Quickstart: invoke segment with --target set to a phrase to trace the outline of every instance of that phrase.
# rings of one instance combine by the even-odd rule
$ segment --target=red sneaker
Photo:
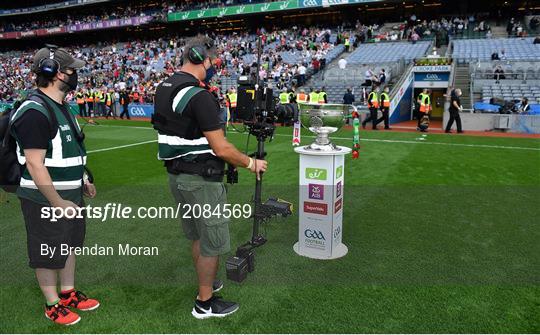
[[[58,303],[51,307],[46,306],[45,312],[45,316],[52,321],[58,324],[63,325],[70,326],[68,325],[73,325],[79,322],[81,318],[77,313],[73,312],[66,307],[61,304],[62,303]]]
[[[97,308],[101,305],[97,300],[88,298],[85,294],[80,291],[71,290],[70,292],[64,292],[60,294],[60,301],[64,306],[78,309],[82,311],[90,311]]]

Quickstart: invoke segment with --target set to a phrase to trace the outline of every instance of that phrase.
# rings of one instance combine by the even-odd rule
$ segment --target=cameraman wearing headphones
[[[210,205],[213,210],[226,204],[226,191],[223,181],[225,170],[225,161],[236,167],[245,167],[258,176],[267,169],[267,161],[254,159],[242,153],[226,140],[224,131],[228,115],[221,110],[217,99],[210,91],[209,83],[215,72],[213,61],[216,57],[216,50],[212,39],[205,37],[195,37],[184,47],[182,68],[157,87],[155,99],[155,110],[152,120],[154,127],[158,131],[159,159],[164,161],[169,175],[169,185],[176,202],[182,204],[182,209],[187,210],[186,206],[201,205]],[[192,256],[198,278],[198,292],[192,312],[193,316],[199,319],[214,317],[222,317],[233,313],[240,307],[237,303],[225,301],[212,294],[223,287],[222,281],[216,280],[220,255],[230,252],[230,241],[228,219],[221,216],[211,216],[207,218],[202,217],[182,218],[182,227],[186,238],[192,242]]]
[[[71,218],[63,217],[55,221],[43,214],[46,207],[64,210],[69,217],[76,208],[83,207],[83,194],[92,198],[96,195],[96,190],[90,178],[85,175],[86,154],[83,142],[83,134],[64,99],[67,93],[76,89],[78,81],[77,70],[84,66],[86,62],[74,58],[64,49],[49,46],[39,50],[34,56],[32,70],[37,76],[36,80],[37,88],[20,106],[11,118],[11,132],[17,143],[17,154],[19,163],[24,166],[17,195],[20,199],[27,233],[27,245],[30,267],[34,269],[41,290],[46,300],[45,313],[47,318],[58,324],[69,325],[77,323],[80,319],[79,315],[69,308],[85,311],[96,309],[100,305],[97,300],[87,298],[83,293],[75,289],[74,283],[75,271],[75,254],[61,251],[62,246],[75,247],[82,247],[85,237],[85,218]],[[57,290],[57,277],[60,277],[60,295]],[[43,246],[47,247],[45,254]]]

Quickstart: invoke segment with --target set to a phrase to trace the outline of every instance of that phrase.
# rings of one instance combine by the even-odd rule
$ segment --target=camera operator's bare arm
[[[267,168],[267,162],[264,160],[252,159],[238,150],[229,142],[227,140],[224,135],[223,130],[219,129],[217,130],[202,132],[207,139],[211,148],[218,157],[235,166],[245,167],[259,176],[259,172],[265,172]]]
[[[39,190],[49,202],[54,207],[66,208],[70,207],[77,208],[77,205],[70,201],[62,199],[55,189],[51,178],[47,169],[44,165],[44,161],[46,153],[46,150],[40,149],[25,149],[24,154],[26,158],[26,166],[32,178]]]

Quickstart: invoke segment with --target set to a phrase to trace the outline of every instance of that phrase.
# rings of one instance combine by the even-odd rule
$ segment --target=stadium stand
[[[430,46],[430,42],[424,41],[414,43],[401,42],[391,43],[381,43],[367,44],[357,49],[347,57],[347,62],[350,64],[367,64],[389,62],[394,62],[404,58],[407,61],[411,61],[417,58],[424,56]]]
[[[94,45],[78,45],[70,48],[76,55],[89,63],[79,74],[84,87],[93,87],[112,86],[116,89],[125,86],[139,93],[141,102],[152,103],[156,85],[178,68],[182,57],[183,38],[174,37],[154,40],[101,44],[99,48]],[[305,64],[307,78],[315,72],[311,59],[334,59],[344,50],[342,45],[335,46],[326,42],[331,34],[329,30],[313,28],[311,29],[300,29],[296,32],[288,30],[279,30],[268,33],[267,43],[262,56],[263,77],[279,88],[292,85],[297,76],[300,64]],[[223,92],[236,85],[238,76],[250,73],[250,67],[256,59],[256,34],[235,34],[216,35],[221,62],[218,68],[216,82]],[[9,52],[0,55],[0,99],[7,101],[18,99],[23,91],[31,88],[33,83],[30,67],[34,50],[24,52]],[[287,49],[292,51],[279,52],[275,49]]]
[[[516,85],[494,84],[495,85],[483,86],[482,89],[482,101],[485,103],[490,103],[493,98],[498,99],[503,99],[506,101],[513,101],[520,100],[524,97],[528,98],[531,103],[540,103],[540,86],[532,86],[525,84],[520,85]]]
[[[479,39],[457,40],[453,41],[453,50],[452,57],[459,63],[466,63],[477,60],[489,60],[494,52],[499,53],[500,60],[532,60],[540,58],[540,44],[533,44],[533,38],[501,38],[499,39]],[[501,54],[504,50],[504,55]]]

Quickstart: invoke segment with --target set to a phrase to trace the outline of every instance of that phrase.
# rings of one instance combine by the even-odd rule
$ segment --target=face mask
[[[63,73],[68,77],[67,81],[61,80],[66,86],[66,88],[62,90],[64,91],[67,92],[74,90],[76,90],[78,82],[78,76],[77,72],[72,72],[74,73],[70,75]]]
[[[216,72],[215,68],[212,64],[207,70],[206,68],[206,75],[204,81],[207,85],[208,83],[209,85],[210,81],[215,74]]]

